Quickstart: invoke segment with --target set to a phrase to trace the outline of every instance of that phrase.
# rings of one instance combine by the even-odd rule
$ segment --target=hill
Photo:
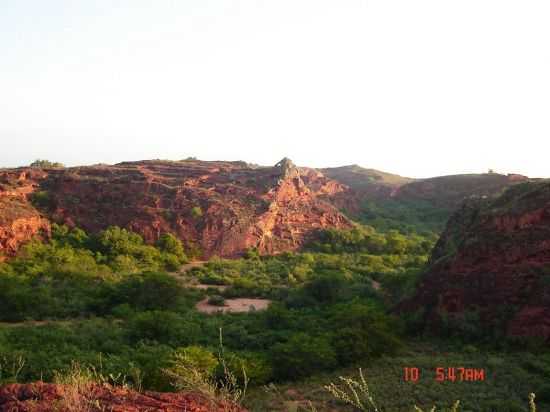
[[[409,310],[417,308],[432,327],[453,329],[464,333],[475,332],[476,328],[492,329],[496,335],[505,334],[509,336],[534,337],[550,341],[550,180],[517,184],[495,199],[487,198],[470,199],[452,217],[434,249],[430,262],[430,268],[419,285],[417,294],[403,306]]]
[[[299,248],[314,231],[325,227],[346,228],[352,224],[328,201],[348,188],[312,169],[296,167],[290,160],[284,159],[274,167],[262,167],[250,166],[243,162],[208,162],[193,160],[174,162],[161,160],[122,163],[113,166],[101,165],[88,167],[39,169],[27,168],[0,171],[0,201],[3,206],[0,213],[0,250],[9,255],[14,253],[21,243],[40,233],[47,237],[50,221],[81,227],[89,232],[94,233],[113,225],[128,228],[140,234],[149,242],[155,241],[164,233],[173,233],[187,244],[200,249],[205,255],[236,256],[251,248],[257,248],[261,253],[270,254]]]
[[[338,181],[361,193],[368,193],[372,195],[378,194],[385,195],[391,195],[393,190],[411,182],[415,181],[415,179],[384,172],[377,170],[364,168],[357,165],[351,165],[339,167],[318,169],[326,176]]]
[[[421,179],[414,179],[386,173],[371,169],[366,169],[356,165],[321,170],[325,175],[349,187],[354,192],[347,194],[347,199],[354,199],[343,208],[351,216],[380,230],[397,229],[404,231],[416,231],[441,233],[447,220],[465,199],[474,196],[497,196],[510,186],[529,179],[523,175],[504,175],[496,173],[453,175]]]

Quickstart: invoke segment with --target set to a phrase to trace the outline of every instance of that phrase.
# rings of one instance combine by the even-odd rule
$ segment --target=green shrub
[[[37,191],[32,194],[30,199],[32,204],[39,208],[50,208],[52,205],[52,199],[50,193],[47,191],[43,190],[41,191]]]
[[[304,333],[298,333],[291,336],[289,340],[285,343],[280,343],[274,346],[271,350],[271,358],[276,377],[279,379],[296,379],[307,376],[319,371],[328,369],[336,366],[337,362],[335,353],[329,343],[328,339],[321,337],[312,337]]]
[[[177,349],[173,354],[170,362],[170,366],[167,370],[170,376],[175,377],[181,382],[187,382],[195,378],[194,374],[199,374],[204,379],[210,379],[219,363],[218,360],[214,354],[205,348],[198,346],[191,346]]]
[[[187,258],[185,255],[183,246],[181,241],[173,235],[168,233],[161,236],[157,242],[157,246],[161,252],[171,255],[176,257],[180,264],[187,262]]]
[[[225,306],[225,300],[222,296],[216,295],[214,295],[208,299],[208,304],[216,306]]]
[[[196,206],[191,209],[191,216],[196,219],[200,218],[203,216],[203,212],[202,209],[198,206]]]

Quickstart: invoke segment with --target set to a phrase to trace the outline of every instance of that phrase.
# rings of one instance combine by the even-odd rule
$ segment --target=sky
[[[535,177],[550,177],[550,1],[544,0],[161,0],[1,0],[0,11],[0,167],[22,166],[40,158],[76,165],[159,158],[177,160],[192,156],[206,160],[241,160],[270,166],[286,156],[301,166],[324,167],[355,164],[412,177],[484,172],[521,173]]]

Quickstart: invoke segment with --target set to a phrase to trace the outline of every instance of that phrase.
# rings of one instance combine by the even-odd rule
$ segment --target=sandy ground
[[[208,304],[208,298],[207,298],[197,303],[196,308],[199,312],[210,314],[219,312],[224,313],[245,313],[254,310],[266,310],[272,300],[262,299],[252,299],[246,298],[230,299],[226,299],[226,303],[225,306],[217,306]]]
[[[219,291],[223,291],[227,289],[230,286],[224,285],[218,285],[200,284],[196,284],[194,285],[190,285],[190,287],[191,287],[202,290],[213,289],[215,289]]]

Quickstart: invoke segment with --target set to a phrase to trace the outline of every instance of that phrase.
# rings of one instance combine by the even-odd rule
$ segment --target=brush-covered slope
[[[316,229],[332,227],[339,228],[349,227],[350,223],[329,201],[346,190],[344,186],[324,176],[316,170],[296,167],[286,158],[273,167],[252,167],[243,162],[207,162],[192,160],[178,162],[162,161],[127,162],[112,166],[95,166],[64,169],[49,169],[43,172],[35,172],[31,169],[21,169],[17,171],[25,183],[19,187],[13,183],[15,171],[5,171],[0,175],[11,182],[4,197],[10,200],[10,207],[0,210],[0,244],[7,253],[13,252],[19,243],[38,231],[40,225],[48,226],[35,207],[52,221],[78,226],[90,232],[96,232],[112,225],[124,227],[139,233],[151,243],[167,232],[173,233],[186,242],[198,246],[206,255],[235,256],[254,246],[262,253],[268,254],[298,249]],[[33,228],[17,229],[23,224],[17,222],[25,222]]]
[[[520,175],[504,175],[496,173],[453,175],[421,179],[409,178],[352,165],[335,168],[321,169],[324,175],[350,187],[351,192],[346,195],[349,203],[341,202],[343,208],[348,214],[380,229],[394,229],[441,232],[453,211],[466,199],[473,196],[495,196],[501,194],[507,187],[529,179]]]
[[[386,196],[390,196],[394,190],[406,184],[414,181],[415,179],[388,173],[373,169],[364,168],[357,165],[350,165],[347,166],[319,169],[325,176],[340,182],[359,192],[375,195],[378,194]]]
[[[480,324],[511,336],[535,336],[550,341],[550,181],[540,181],[516,185],[496,199],[472,199],[464,204],[452,217],[434,250],[429,271],[420,283],[417,295],[404,306],[410,308],[427,308],[426,319],[435,324],[450,320],[467,328],[467,322]]]

